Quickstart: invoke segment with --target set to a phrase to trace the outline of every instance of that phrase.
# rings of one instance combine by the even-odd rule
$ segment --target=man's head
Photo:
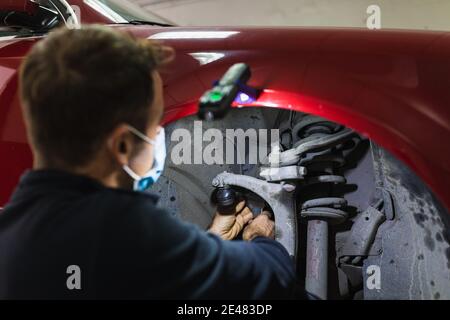
[[[127,126],[131,126],[153,139],[157,132],[163,109],[162,82],[157,69],[172,58],[173,50],[144,39],[137,39],[130,35],[100,26],[87,26],[80,29],[61,29],[54,32],[34,46],[24,61],[21,69],[20,80],[22,105],[30,143],[35,157],[35,168],[53,168],[88,174],[101,180],[107,184],[119,186],[126,180],[121,169],[123,165],[129,165],[138,175],[146,172],[152,158],[152,147],[130,131]]]

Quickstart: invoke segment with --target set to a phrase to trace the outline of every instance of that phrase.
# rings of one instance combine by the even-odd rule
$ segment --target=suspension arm
[[[297,224],[295,210],[294,192],[286,191],[282,184],[269,182],[249,176],[241,175],[225,172],[219,174],[214,178],[212,183],[214,187],[235,186],[243,188],[253,192],[262,198],[271,208],[275,217],[275,234],[276,240],[280,242],[286,249],[293,259],[296,259],[297,247]]]

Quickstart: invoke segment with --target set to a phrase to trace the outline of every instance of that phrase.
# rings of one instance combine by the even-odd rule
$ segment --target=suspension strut
[[[342,147],[348,140],[353,138],[353,134],[346,134],[350,129],[344,129],[340,126],[317,117],[307,116],[293,128],[293,139],[298,141],[293,145],[296,150],[309,150],[299,154],[299,165],[306,167],[308,174],[301,186],[300,193],[304,193],[308,189],[314,189],[318,191],[302,203],[300,215],[307,220],[307,239],[305,288],[308,293],[319,299],[326,299],[328,291],[328,244],[329,224],[338,224],[344,222],[349,214],[343,210],[347,205],[347,201],[341,197],[333,196],[334,186],[345,184],[347,180],[342,176],[337,174],[337,169],[344,165],[345,161],[342,151]]]
[[[297,244],[297,204],[295,190],[299,191],[300,196],[307,195],[307,190],[315,188],[321,192],[312,196],[305,197],[304,201],[300,201],[300,216],[308,220],[307,231],[307,254],[305,289],[312,296],[322,299],[327,299],[328,275],[328,224],[336,224],[344,222],[349,216],[344,209],[347,204],[346,199],[334,195],[333,188],[337,185],[346,184],[346,179],[336,170],[346,164],[343,152],[348,141],[359,136],[351,130],[315,116],[306,116],[290,130],[292,134],[293,148],[282,151],[275,145],[268,156],[266,164],[260,168],[260,175],[264,180],[244,175],[223,172],[216,176],[212,182],[213,186],[220,189],[226,186],[237,186],[248,190],[260,196],[273,211],[275,218],[276,238],[287,250],[295,261]]]

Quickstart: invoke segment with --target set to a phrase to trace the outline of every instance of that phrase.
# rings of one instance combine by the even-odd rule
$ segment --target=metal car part
[[[318,117],[305,116],[294,127],[293,132],[294,139],[300,139],[294,145],[293,149],[287,150],[279,155],[282,165],[284,160],[295,160],[299,162],[303,159],[309,158],[307,162],[302,163],[310,173],[302,186],[302,190],[312,185],[325,184],[337,185],[346,183],[345,178],[335,173],[336,167],[342,166],[345,162],[341,151],[336,148],[356,134],[352,130],[344,128]],[[302,204],[300,216],[307,220],[307,225],[305,283],[305,289],[308,294],[320,299],[328,299],[328,260],[329,252],[328,247],[329,223],[336,224],[344,222],[348,217],[348,213],[344,210],[348,203],[343,197],[336,197],[332,195],[324,196],[320,194],[310,199],[305,199]],[[283,157],[283,153],[288,156]]]
[[[264,178],[267,181],[273,182],[286,180],[303,179],[307,171],[305,167],[298,166],[294,166],[280,167],[264,167],[260,169],[260,176]]]
[[[394,207],[392,197],[388,191],[382,188],[376,188],[376,203],[372,206],[367,207],[365,211],[356,218],[353,224],[344,246],[338,253],[338,259],[339,263],[348,263],[354,265],[359,264],[362,259],[370,255],[377,255],[381,253],[381,247],[374,246],[375,237],[379,227],[385,220],[392,220],[394,216]]]
[[[328,133],[332,133],[337,131],[341,126],[335,123],[333,123],[322,118],[321,117],[306,115],[307,116],[303,117],[301,121],[296,124],[292,127],[292,135],[294,138],[294,142],[295,142],[299,139],[301,139],[302,131],[306,128],[312,125],[316,125],[316,126],[320,124],[320,126],[328,128],[331,131]]]
[[[355,134],[351,129],[347,128],[343,130],[334,134],[327,135],[313,140],[302,143],[293,149],[290,149],[282,152],[276,153],[271,153],[268,158],[269,163],[274,166],[286,166],[291,165],[297,163],[300,159],[300,155],[306,152],[315,150],[319,150],[323,148],[329,148],[342,142],[348,138]]]
[[[295,212],[295,202],[294,193],[286,191],[282,184],[272,183],[249,176],[223,172],[218,175],[213,179],[212,184],[215,187],[222,187],[226,185],[240,187],[248,190],[256,194],[267,202],[272,210],[275,217],[275,234],[276,238],[286,249],[295,260],[297,248],[297,220]]]
[[[345,257],[345,260],[341,259],[341,262],[348,262],[351,258],[359,260],[353,260],[351,264],[357,264],[362,256],[366,256],[369,255],[370,246],[371,246],[375,238],[378,228],[386,219],[385,215],[374,207],[369,206],[356,220],[353,225],[350,234],[347,239],[346,243],[340,255]]]

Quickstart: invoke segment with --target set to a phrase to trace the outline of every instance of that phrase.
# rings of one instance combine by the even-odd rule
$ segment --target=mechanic
[[[208,232],[174,217],[167,211],[157,206],[157,196],[145,190],[153,184],[161,173],[165,156],[164,129],[159,125],[163,112],[163,86],[158,70],[173,59],[173,49],[165,46],[102,26],[93,25],[77,29],[59,29],[34,46],[21,66],[20,85],[23,112],[29,141],[34,157],[33,169],[23,175],[13,195],[0,216],[0,299],[137,299],[180,298],[197,299],[286,298],[291,296],[294,279],[293,263],[284,247],[274,240],[274,224],[265,213],[255,217],[243,201],[237,204],[233,216],[216,213]],[[242,232],[242,240],[229,241]]]

